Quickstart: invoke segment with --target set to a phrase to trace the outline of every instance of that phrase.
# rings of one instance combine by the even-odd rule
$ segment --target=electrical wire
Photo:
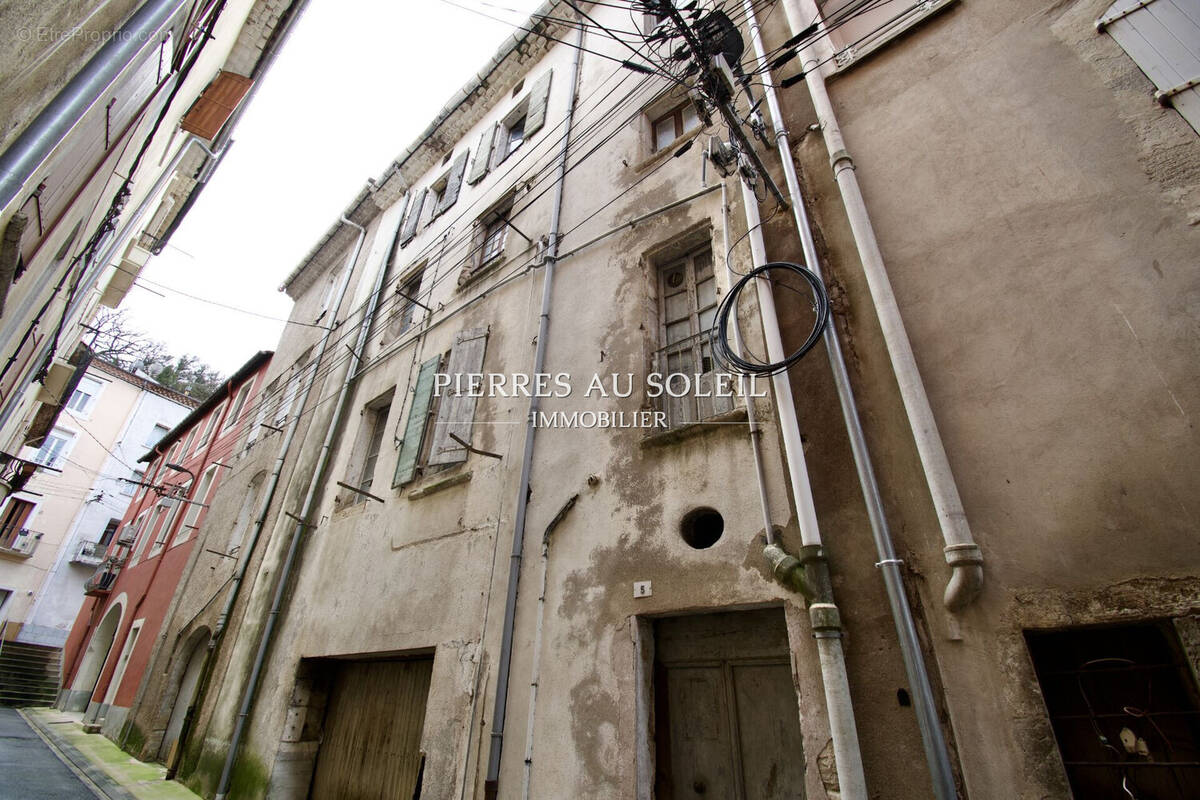
[[[830,308],[828,295],[820,278],[804,266],[789,262],[770,262],[754,269],[742,276],[730,289],[718,306],[713,327],[710,332],[710,342],[714,358],[726,371],[746,375],[772,376],[785,372],[807,354],[818,342],[828,322]],[[809,336],[799,348],[779,361],[774,362],[739,355],[729,340],[730,314],[736,313],[737,301],[740,294],[752,281],[769,278],[771,271],[797,275],[809,285],[813,295],[816,318]]]

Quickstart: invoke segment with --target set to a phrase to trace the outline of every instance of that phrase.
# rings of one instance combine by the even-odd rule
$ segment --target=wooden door
[[[310,794],[312,800],[407,800],[418,797],[422,760],[420,745],[432,667],[432,657],[399,661],[347,662],[339,668],[333,683]]]
[[[655,795],[660,800],[800,800],[804,795],[804,767],[797,695],[793,686],[783,614],[778,608],[759,611],[712,614],[660,620],[655,623],[655,737],[657,752]]]

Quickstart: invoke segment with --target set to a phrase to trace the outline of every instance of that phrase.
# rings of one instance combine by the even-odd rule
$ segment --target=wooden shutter
[[[477,145],[474,159],[466,178],[467,183],[473,185],[484,177],[488,171],[495,132],[494,128],[483,131],[480,136]]]
[[[552,70],[549,70],[535,82],[530,91],[529,101],[524,134],[526,138],[530,137],[545,125],[548,98],[552,75]]]
[[[405,246],[414,238],[427,190],[422,189],[414,198],[407,212],[401,231],[401,247]]]
[[[415,475],[431,402],[434,376],[440,363],[440,356],[435,356],[421,365],[415,387],[413,399],[409,410],[404,437],[400,449],[393,481],[393,489],[412,480]]]
[[[465,150],[454,159],[441,200],[434,210],[435,215],[440,214],[452,206],[456,201],[460,191],[466,166],[469,151]]]
[[[467,451],[463,446],[450,437],[451,432],[466,442],[471,442],[472,425],[477,399],[468,392],[458,395],[451,393],[453,382],[441,399],[435,423],[428,464],[432,465],[456,463],[466,461]],[[487,329],[477,328],[463,331],[457,337],[451,353],[446,373],[451,376],[481,372],[488,333]]]
[[[493,143],[491,151],[490,167],[494,169],[497,166],[503,161],[507,154],[507,138],[508,132],[506,127],[502,124],[496,124],[493,129]]]
[[[1200,5],[1195,2],[1171,2],[1167,0],[1117,0],[1098,21],[1098,26],[1105,31],[1119,44],[1156,86],[1158,102],[1174,106],[1195,130],[1200,131]]]
[[[253,79],[231,72],[219,70],[217,75],[197,99],[181,121],[180,128],[208,140],[214,139],[242,101],[253,83]]]

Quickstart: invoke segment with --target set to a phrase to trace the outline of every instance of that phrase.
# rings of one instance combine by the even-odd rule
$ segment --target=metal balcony
[[[80,543],[75,553],[71,559],[71,563],[79,564],[96,567],[100,565],[103,561],[107,546],[96,542],[85,541]]]
[[[657,410],[666,412],[668,429],[677,428],[720,416],[731,411],[743,401],[737,396],[718,396],[718,376],[711,350],[709,333],[705,331],[661,348],[654,355],[654,368],[668,381],[669,389],[683,396],[673,398],[665,391],[654,400]],[[730,391],[736,387],[736,381],[724,378],[721,391]],[[669,378],[673,375],[688,375],[686,393],[683,378]]]
[[[27,529],[21,529],[13,533],[6,531],[0,534],[0,554],[16,556],[22,558],[28,558],[32,556],[43,534]]]
[[[120,565],[119,560],[112,558],[104,560],[98,570],[84,585],[84,595],[89,596],[99,597],[108,595],[120,572]]]
[[[4,452],[0,452],[0,485],[4,490],[2,494],[5,495],[21,491],[28,481],[36,471],[39,465],[33,462],[22,459]]]

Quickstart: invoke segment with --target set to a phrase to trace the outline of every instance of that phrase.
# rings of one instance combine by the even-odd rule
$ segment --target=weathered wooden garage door
[[[398,661],[348,662],[340,667],[334,680],[310,794],[312,800],[408,800],[416,796],[421,764],[420,743],[432,667],[432,657]]]
[[[797,695],[792,682],[786,627],[781,608],[756,611],[725,613],[664,619],[655,622],[655,737],[657,745],[655,796],[661,800],[801,800],[804,796],[804,764]]]

